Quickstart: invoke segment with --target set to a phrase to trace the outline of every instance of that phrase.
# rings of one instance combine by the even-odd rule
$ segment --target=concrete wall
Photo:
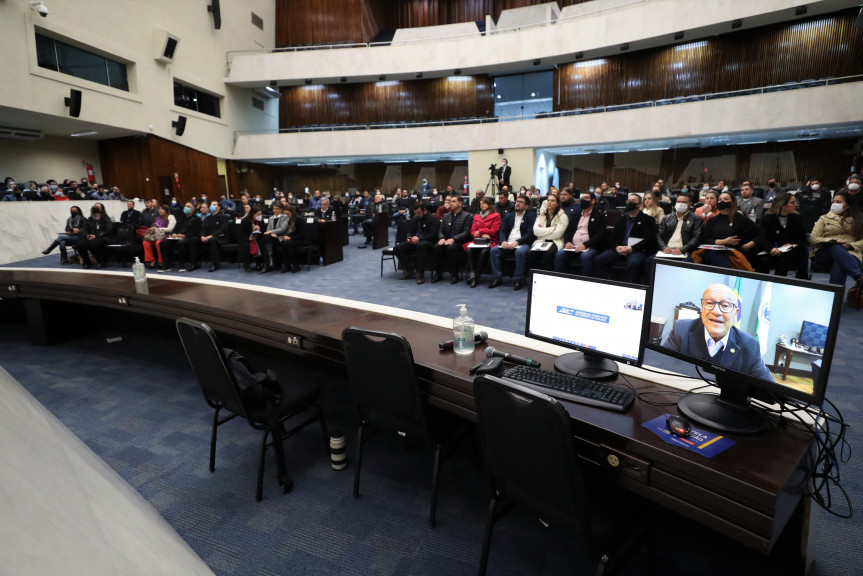
[[[70,138],[57,138],[48,137],[34,142],[20,142],[0,139],[0,178],[11,176],[18,182],[29,180],[44,182],[52,178],[60,182],[65,179],[79,180],[87,175],[85,166],[81,163],[85,161],[93,165],[97,182],[102,183],[102,175],[98,165],[99,155],[97,143],[94,141]]]
[[[269,102],[268,113],[252,108],[251,91],[224,86],[225,54],[231,50],[272,49],[274,41],[275,6],[273,0],[225,0],[221,1],[222,29],[215,31],[205,0],[161,0],[108,2],[101,0],[77,0],[73,2],[49,2],[50,16],[42,18],[29,8],[27,1],[0,1],[0,20],[3,24],[3,56],[0,60],[0,106],[69,120],[63,100],[72,87],[83,92],[80,120],[160,136],[220,157],[230,154],[233,131],[240,129],[264,129],[276,126],[276,101]],[[130,86],[127,92],[38,67],[35,50],[35,30],[126,63]],[[174,78],[221,97],[221,119],[174,106],[173,84]],[[167,65],[156,60],[162,51],[166,32],[179,38],[173,62]],[[181,114],[189,118],[184,136],[176,137],[170,123]],[[250,23],[252,10],[265,20],[263,32]]]

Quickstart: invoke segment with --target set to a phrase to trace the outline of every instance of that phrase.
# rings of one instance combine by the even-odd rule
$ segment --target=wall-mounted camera
[[[38,13],[43,18],[48,16],[50,12],[48,7],[40,0],[31,0],[29,4],[30,8]]]

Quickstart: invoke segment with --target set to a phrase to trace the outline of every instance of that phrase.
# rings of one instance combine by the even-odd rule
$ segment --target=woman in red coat
[[[467,253],[467,259],[469,271],[468,284],[471,288],[477,287],[477,279],[488,261],[490,249],[499,243],[499,234],[501,223],[500,214],[495,211],[493,206],[494,200],[484,196],[480,201],[480,212],[474,216],[471,231],[472,240],[463,246]],[[484,245],[476,247],[476,240]]]

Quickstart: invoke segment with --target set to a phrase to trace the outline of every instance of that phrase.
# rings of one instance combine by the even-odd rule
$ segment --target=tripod
[[[485,195],[488,196],[489,188],[492,187],[493,191],[492,196],[496,195],[497,191],[500,187],[498,178],[496,174],[492,171],[491,175],[487,184],[485,188]]]

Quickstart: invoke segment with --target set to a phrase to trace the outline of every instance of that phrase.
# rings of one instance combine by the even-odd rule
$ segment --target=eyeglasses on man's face
[[[701,299],[702,306],[705,310],[712,311],[717,305],[722,313],[729,313],[736,309],[737,305],[733,303],[727,302],[718,302],[713,300],[705,299]]]

